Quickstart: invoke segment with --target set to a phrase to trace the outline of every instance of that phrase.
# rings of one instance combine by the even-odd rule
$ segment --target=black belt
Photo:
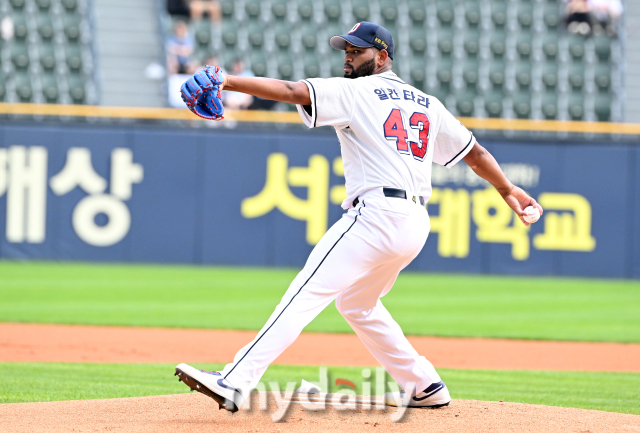
[[[383,190],[383,194],[387,197],[393,197],[398,198],[407,199],[407,195],[405,190],[396,188],[392,188],[384,187]],[[420,203],[423,207],[425,205],[424,198],[421,196],[417,197],[413,195],[412,200],[416,203],[418,198]],[[353,208],[359,203],[359,198],[355,198],[353,202]]]

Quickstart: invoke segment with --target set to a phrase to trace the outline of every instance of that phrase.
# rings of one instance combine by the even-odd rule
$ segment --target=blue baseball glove
[[[219,67],[206,65],[205,68],[197,72],[182,85],[181,90],[182,99],[191,111],[202,118],[210,120],[223,120],[224,108],[221,99],[221,86],[223,82],[223,75]]]

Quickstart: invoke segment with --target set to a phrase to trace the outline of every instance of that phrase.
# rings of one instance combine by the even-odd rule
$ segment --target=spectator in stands
[[[219,0],[167,0],[167,11],[171,16],[187,18],[200,19],[206,13],[214,24],[220,22],[221,16],[221,6]]]
[[[590,34],[592,30],[591,9],[587,0],[567,0],[566,7],[566,17],[565,19],[568,31],[574,33],[585,35]]]
[[[623,10],[622,4],[620,0],[588,0],[591,11],[595,19],[595,30],[599,32],[605,32],[611,35],[615,35],[616,31],[616,23],[622,14]]]
[[[168,69],[170,74],[184,74],[191,73],[192,63],[192,57],[195,45],[193,39],[189,34],[188,24],[185,21],[179,20],[174,24],[174,35],[168,40],[167,47],[167,57]]]
[[[241,110],[246,110],[251,106],[254,98],[250,95],[243,93],[227,91],[226,90],[224,98],[225,107],[230,109]],[[252,77],[255,75],[250,70],[246,70],[244,63],[240,58],[233,59],[232,66],[231,75],[234,75],[244,77]]]

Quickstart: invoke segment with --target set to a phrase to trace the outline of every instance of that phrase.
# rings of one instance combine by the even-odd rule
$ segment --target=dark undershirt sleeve
[[[312,109],[311,105],[304,105],[302,106],[306,113],[310,116],[312,116]]]

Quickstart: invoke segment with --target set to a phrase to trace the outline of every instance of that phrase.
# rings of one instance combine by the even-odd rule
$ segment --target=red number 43
[[[387,139],[395,139],[398,151],[403,154],[407,154],[411,153],[415,159],[422,161],[427,152],[430,125],[429,120],[426,114],[418,112],[414,112],[410,117],[409,124],[411,128],[419,130],[419,142],[408,141],[408,134],[404,126],[402,115],[399,109],[394,108],[387,119],[384,124],[384,134]]]

